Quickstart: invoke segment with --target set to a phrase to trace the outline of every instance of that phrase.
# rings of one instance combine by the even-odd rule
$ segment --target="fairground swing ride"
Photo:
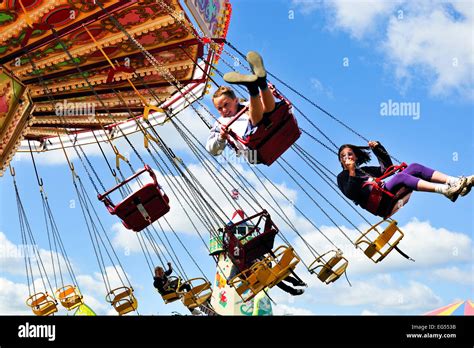
[[[383,218],[374,225],[338,191],[334,173],[318,160],[317,153],[301,146],[298,140],[304,138],[337,155],[337,144],[277,88],[276,84],[313,106],[340,126],[366,141],[364,137],[270,72],[271,90],[279,101],[267,124],[245,140],[234,135],[234,141],[243,143],[256,153],[258,165],[245,165],[258,179],[265,192],[261,191],[228,159],[223,163],[207,153],[202,142],[180,118],[180,112],[188,107],[209,129],[218,116],[202,102],[209,89],[223,74],[218,68],[218,62],[233,70],[239,66],[233,63],[246,56],[226,39],[233,8],[228,0],[129,0],[125,1],[13,0],[0,3],[0,63],[2,68],[0,76],[0,175],[10,172],[15,190],[22,244],[36,246],[36,236],[47,233],[54,272],[47,271],[38,249],[34,247],[35,259],[24,257],[29,293],[26,303],[36,316],[53,315],[62,307],[67,311],[80,310],[87,299],[83,296],[61,236],[64,227],[55,222],[54,204],[47,194],[48,180],[43,180],[35,159],[42,151],[61,151],[68,165],[81,214],[105,287],[104,298],[118,314],[138,313],[139,300],[101,220],[103,214],[111,214],[137,237],[151,275],[155,265],[165,265],[167,260],[173,260],[178,288],[162,296],[164,303],[179,301],[189,309],[199,308],[208,315],[271,315],[270,289],[295,271],[297,264],[329,285],[346,273],[349,263],[342,251],[325,232],[267,176],[266,167],[276,168],[291,181],[355,248],[377,263],[395,249],[404,255],[398,246],[404,234],[390,217],[409,200],[410,191],[391,194],[381,189],[380,180],[404,168],[404,164],[390,168],[384,176],[375,180],[370,210]],[[170,123],[186,143],[194,157],[235,211],[231,218],[200,181],[183,159],[178,157],[160,136],[160,126]],[[32,160],[31,172],[38,184],[45,224],[32,226],[11,161],[17,152],[27,152]],[[165,215],[178,206],[184,210],[185,216],[215,261],[216,269],[214,283],[209,280]],[[309,243],[280,206],[278,200],[292,203],[294,210],[332,246],[328,251]],[[337,194],[336,202],[332,202],[285,157],[290,152],[313,175]],[[85,145],[97,145],[109,173],[96,168],[84,150]],[[184,250],[201,274],[190,278],[177,256],[176,247]],[[364,232],[337,205],[347,206],[372,227]],[[118,138],[128,143],[137,160],[133,162],[118,149]],[[352,226],[359,236],[351,238],[340,226],[340,217]],[[289,242],[290,234],[301,241],[308,259]],[[130,141],[131,134],[142,134],[143,144]],[[81,179],[85,175],[96,192],[91,192]],[[66,149],[74,152],[79,162],[73,163]],[[111,147],[115,158],[107,158],[105,147]],[[386,203],[383,213],[378,208],[383,199]],[[210,237],[210,245],[203,236],[204,230]],[[119,279],[119,286],[113,285],[111,278]],[[181,290],[184,283],[189,285],[190,291]],[[177,242],[171,244],[169,236],[174,236]],[[244,213],[240,200],[248,207]],[[276,244],[277,236],[283,244]]]

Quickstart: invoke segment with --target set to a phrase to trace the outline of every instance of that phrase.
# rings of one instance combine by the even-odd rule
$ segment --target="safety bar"
[[[155,185],[158,185],[155,173],[153,171],[148,165],[145,165],[145,167],[131,176],[108,191],[103,194],[99,194],[98,197],[99,200],[102,201],[110,194],[127,183],[134,179],[146,171],[149,172],[150,175],[153,179]]]

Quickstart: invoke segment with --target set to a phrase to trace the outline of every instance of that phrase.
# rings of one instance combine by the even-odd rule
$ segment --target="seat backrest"
[[[367,242],[368,246],[364,251],[364,253],[367,257],[372,258],[379,249],[378,249],[376,244],[374,243],[368,243]]]
[[[342,258],[342,256],[336,255],[335,254],[328,262],[322,266],[322,268],[318,274],[317,276],[320,280],[324,282],[325,281],[334,273],[333,268]]]
[[[274,244],[275,237],[277,233],[277,230],[270,228],[242,245],[245,252],[245,262],[246,266],[250,266],[254,261],[271,252],[273,248]]]
[[[64,287],[58,290],[60,291],[57,294],[57,298],[61,299],[60,300],[69,296],[72,295],[76,294],[76,289],[75,287],[71,285],[68,285]]]
[[[154,202],[157,200],[162,203],[164,207],[168,204],[158,187],[152,183],[150,183],[141,187],[140,189],[129,196],[124,200],[115,206],[114,213],[120,217],[123,218],[137,211],[136,202],[139,202],[146,207],[150,202]]]
[[[398,230],[396,221],[392,220],[389,224],[384,230],[380,236],[376,238],[374,242],[376,246],[377,249],[380,250],[386,245]]]
[[[334,272],[335,274],[339,276],[343,274],[347,268],[348,267],[348,263],[347,261],[337,269]]]
[[[108,301],[113,304],[129,296],[133,297],[133,292],[131,288],[125,287],[121,287],[113,290],[108,294]]]
[[[165,304],[173,302],[179,299],[180,299],[180,295],[175,292],[173,292],[166,294],[162,295],[163,301],[164,299]]]
[[[28,305],[32,307],[34,307],[38,306],[47,301],[48,301],[48,298],[46,294],[44,293],[39,293],[32,296],[31,296],[29,300],[31,301]]]
[[[123,220],[123,223],[126,228],[138,232],[142,230],[164,215],[169,212],[170,208],[169,203],[168,205],[169,200],[167,196],[161,193],[159,187],[151,183],[144,186],[120,203],[115,206],[113,213]]]
[[[245,262],[245,250],[242,244],[238,238],[233,234],[231,230],[226,230],[224,237],[225,244],[225,248],[228,256],[235,265],[239,268],[240,272],[244,271],[246,269]]]
[[[328,284],[335,281],[336,280],[345,272],[348,266],[348,261],[344,259],[344,262],[335,270],[333,269],[331,273],[325,280],[326,283]]]
[[[198,285],[192,288],[191,289],[191,290],[185,293],[184,296],[188,296],[190,297],[194,296],[198,296],[204,291],[211,288],[210,284],[206,282],[206,283]]]
[[[257,151],[258,162],[269,166],[287,150],[301,135],[301,131],[298,126],[296,119],[290,110],[290,107],[285,101],[278,102],[273,113],[268,116],[268,125],[261,123],[254,134],[250,135],[246,141],[246,144],[249,148]]]
[[[267,286],[273,282],[275,278],[275,274],[273,273],[272,272],[270,268],[262,268],[255,272],[256,281],[257,279],[259,283],[252,284],[251,287],[259,286],[260,287],[265,287]]]
[[[124,299],[118,302],[114,303],[114,307],[120,316],[136,310],[138,306],[138,303],[136,299],[132,294],[130,298]]]
[[[257,130],[246,139],[246,145],[252,149],[256,149],[269,140],[279,129],[287,120],[290,113],[289,109],[289,105],[283,101],[281,101],[276,103],[274,111],[268,114],[264,114],[264,118],[257,128]]]
[[[38,315],[39,316],[47,316],[52,314],[58,311],[57,304],[53,301],[45,301],[47,302],[43,302],[40,306],[32,307],[34,314]]]
[[[212,294],[212,292],[208,292],[204,293],[197,293],[194,295],[190,293],[189,294],[187,293],[182,297],[182,301],[185,306],[192,309],[200,305],[206,301]]]
[[[390,207],[389,212],[386,217],[390,217],[407,204],[411,196],[412,192],[412,190],[402,187],[396,194],[394,199],[393,200],[393,205]]]
[[[82,304],[83,304],[83,297],[79,295],[72,295],[74,296],[69,296],[60,300],[61,304],[67,309],[70,310],[75,308]]]
[[[239,296],[242,296],[246,291],[250,289],[250,287],[249,283],[245,282],[243,282],[238,286],[236,287],[236,291]]]
[[[287,247],[284,251],[277,265],[280,269],[283,269],[289,266],[291,262],[296,256],[294,253],[294,252],[293,248],[289,247]]]

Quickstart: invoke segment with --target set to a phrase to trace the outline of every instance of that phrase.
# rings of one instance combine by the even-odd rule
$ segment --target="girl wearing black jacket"
[[[343,171],[339,173],[337,180],[338,186],[345,196],[352,200],[363,208],[367,210],[367,203],[372,187],[364,184],[371,181],[375,178],[382,176],[387,168],[392,165],[391,159],[384,147],[379,142],[373,141],[368,141],[369,148],[347,144],[343,145],[339,148],[338,155]],[[459,178],[450,176],[417,163],[411,163],[407,168],[391,177],[383,184],[383,188],[394,194],[402,187],[417,191],[432,192],[436,192],[442,194],[454,202],[459,195],[464,196],[470,191],[474,183],[474,175]],[[365,166],[361,167],[361,165],[370,161],[369,147],[377,158],[379,162],[379,166]]]

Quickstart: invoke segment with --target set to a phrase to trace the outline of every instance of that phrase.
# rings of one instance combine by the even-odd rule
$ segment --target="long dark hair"
[[[348,148],[350,148],[354,153],[357,158],[356,165],[361,165],[370,161],[371,159],[370,152],[370,147],[364,146],[358,146],[350,144],[345,144],[341,146],[340,147],[338,151],[338,158],[340,162],[340,155],[343,149]],[[344,169],[344,167],[341,162],[341,165]]]

